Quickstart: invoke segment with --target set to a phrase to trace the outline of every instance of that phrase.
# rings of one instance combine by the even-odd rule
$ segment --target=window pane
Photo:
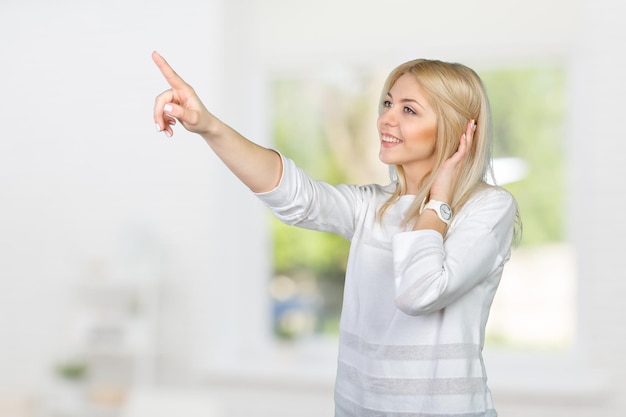
[[[488,326],[488,342],[495,346],[548,348],[568,346],[573,336],[574,318],[574,271],[572,249],[564,242],[563,131],[564,73],[562,69],[542,67],[481,72],[491,100],[494,119],[494,149],[496,177],[506,182],[511,180],[509,168],[522,167],[514,181],[504,184],[518,199],[524,226],[523,239],[505,270],[500,289],[496,297]],[[333,183],[354,183],[387,182],[387,168],[378,161],[378,141],[375,124],[377,103],[385,74],[367,74],[355,71],[343,77],[276,79],[272,86],[275,143],[277,147],[313,177]],[[274,329],[278,337],[292,339],[319,333],[337,333],[348,244],[342,237],[286,226],[273,219],[275,275],[270,286],[274,310]]]
[[[494,116],[494,156],[504,158],[512,157],[521,158],[526,166],[526,175],[518,181],[503,185],[517,197],[523,221],[523,239],[520,246],[514,250],[510,263],[506,266],[492,310],[487,328],[488,343],[520,348],[563,349],[573,342],[575,321],[575,271],[573,248],[565,241],[564,206],[565,193],[564,180],[564,119],[565,73],[562,68],[541,67],[495,71],[481,74],[488,91]]]

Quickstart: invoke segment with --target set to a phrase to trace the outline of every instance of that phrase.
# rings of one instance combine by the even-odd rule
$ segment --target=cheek
[[[437,133],[436,128],[429,128],[431,127],[423,128],[415,129],[412,135],[414,143],[422,146],[430,148],[434,148],[436,143]]]
[[[433,147],[434,149],[436,142],[437,144],[437,131],[436,126],[435,128],[430,130],[429,135],[431,142],[432,140]]]
[[[433,150],[437,141],[437,131],[438,131],[436,123],[434,125],[430,126],[424,130],[423,134],[426,141],[430,142],[432,145]]]

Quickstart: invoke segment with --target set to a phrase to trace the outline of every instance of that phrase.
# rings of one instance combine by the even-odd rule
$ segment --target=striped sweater
[[[388,198],[395,185],[335,186],[311,179],[288,158],[283,157],[283,174],[279,185],[272,191],[256,194],[282,222],[304,228],[340,234],[351,241],[340,326],[338,365],[335,386],[335,417],[491,417],[496,415],[481,354],[487,317],[505,264],[509,257],[515,214],[515,204],[511,195],[504,190],[492,188],[476,193],[455,216],[445,238],[433,230],[411,231],[401,227],[401,220],[415,196],[403,196],[386,213],[381,223],[376,220],[377,210]]]

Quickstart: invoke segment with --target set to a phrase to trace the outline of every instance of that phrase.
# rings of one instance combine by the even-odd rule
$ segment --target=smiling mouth
[[[382,142],[387,143],[400,143],[403,142],[399,139],[393,136],[387,135],[382,135],[381,138]]]

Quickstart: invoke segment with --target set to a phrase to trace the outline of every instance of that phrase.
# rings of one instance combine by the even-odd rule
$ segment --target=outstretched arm
[[[169,136],[173,135],[172,126],[177,119],[187,131],[199,134],[226,165],[240,180],[254,192],[258,193],[269,191],[277,186],[282,173],[282,164],[280,156],[274,151],[251,142],[209,112],[200,100],[192,87],[181,78],[157,52],[153,52],[152,58],[171,88],[156,97],[154,111],[154,119],[158,130],[163,131]]]

